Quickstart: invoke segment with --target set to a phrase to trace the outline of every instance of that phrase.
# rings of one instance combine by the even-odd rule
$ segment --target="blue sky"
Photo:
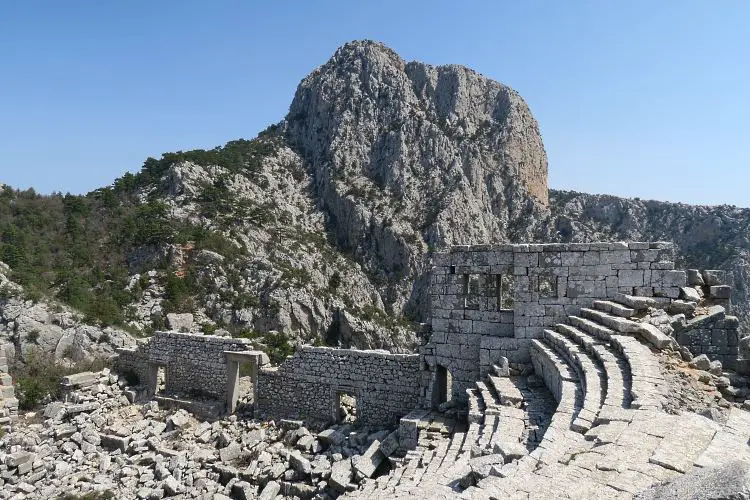
[[[35,1],[7,0],[0,7],[0,182],[46,193],[56,191],[80,193],[106,185],[126,171],[137,171],[145,158],[170,151],[212,147],[239,137],[250,138],[285,115],[298,82],[348,40],[368,38],[385,42],[407,60],[464,64],[521,92],[539,121],[549,159],[550,187],[690,203],[750,205],[750,2],[742,0],[578,1],[376,1],[257,2],[245,1]]]

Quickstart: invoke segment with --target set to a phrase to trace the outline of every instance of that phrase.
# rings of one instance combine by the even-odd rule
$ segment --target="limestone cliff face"
[[[432,66],[418,62],[407,63],[383,44],[359,40],[342,46],[332,58],[300,83],[284,124],[287,140],[301,154],[314,179],[315,192],[342,249],[351,252],[370,271],[392,280],[399,277],[415,279],[423,270],[425,252],[452,244],[528,240],[533,236],[533,221],[545,215],[547,201],[547,161],[538,126],[525,102],[514,90],[461,66]],[[415,292],[409,283],[393,287],[387,300],[395,312],[401,309]]]

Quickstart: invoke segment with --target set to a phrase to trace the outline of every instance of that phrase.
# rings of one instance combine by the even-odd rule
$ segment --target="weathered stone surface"
[[[289,454],[289,461],[290,465],[293,469],[301,474],[306,475],[310,475],[312,468],[309,460],[302,455],[299,451],[295,450]]]
[[[362,455],[356,463],[354,467],[365,477],[372,477],[378,467],[386,458],[380,450],[380,441],[375,440]]]
[[[275,481],[269,481],[261,491],[258,497],[258,500],[273,500],[279,493],[281,489],[281,485]]]
[[[188,333],[194,330],[194,318],[192,313],[170,313],[166,315],[167,325],[171,330]]]
[[[726,285],[719,285],[715,286],[710,286],[710,297],[718,299],[727,299],[731,298],[731,287]]]
[[[691,287],[682,287],[680,290],[680,298],[690,302],[700,302],[701,298],[700,294],[695,288]]]
[[[337,491],[340,492],[345,492],[351,482],[353,473],[352,467],[350,459],[346,459],[336,462],[332,466],[331,475],[329,479],[329,485]]]
[[[318,439],[322,442],[326,444],[337,446],[341,444],[345,440],[345,436],[340,432],[334,429],[327,429],[317,434]]]
[[[741,499],[750,498],[750,464],[740,461],[734,461],[720,467],[705,469],[698,469],[664,485],[658,485],[648,489],[637,496],[638,500],[678,500]]]

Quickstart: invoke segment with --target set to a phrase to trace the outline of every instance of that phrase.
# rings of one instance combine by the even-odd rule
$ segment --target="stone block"
[[[393,431],[381,441],[380,450],[384,456],[389,457],[398,449],[399,445],[399,439],[397,431]]]
[[[688,285],[693,286],[703,286],[705,283],[702,275],[700,270],[694,269],[687,269],[687,281]]]
[[[726,275],[725,271],[721,270],[703,270],[701,273],[705,286],[713,286],[724,285],[726,282]]]
[[[258,496],[258,500],[274,500],[277,496],[281,490],[281,486],[278,482],[274,481],[269,481],[263,488]]]
[[[687,301],[694,302],[700,302],[701,296],[699,292],[695,288],[691,287],[680,287],[680,298]]]
[[[328,482],[329,486],[335,490],[342,493],[346,491],[352,479],[353,473],[351,462],[349,458],[333,463],[331,471],[331,475]]]
[[[36,455],[32,453],[24,451],[20,451],[18,452],[12,453],[6,457],[5,462],[6,465],[11,468],[15,468],[27,463],[30,463],[34,461],[36,457]]]
[[[651,282],[654,287],[668,288],[669,287],[684,287],[687,282],[686,272],[682,270],[653,270],[651,273]]]
[[[731,298],[731,287],[727,285],[714,285],[710,287],[710,294],[709,292],[710,297],[718,299],[727,299]]]
[[[619,286],[632,287],[640,287],[644,286],[644,270],[619,270],[618,273],[619,282]]]
[[[311,466],[310,461],[303,456],[300,451],[294,450],[289,455],[289,463],[292,469],[305,476],[309,475],[311,471]]]
[[[125,452],[127,449],[129,442],[129,437],[122,437],[115,435],[101,435],[101,444],[102,448],[110,450],[119,450]]]
[[[378,467],[386,458],[380,450],[380,443],[378,440],[374,440],[372,444],[368,448],[359,459],[355,465],[355,468],[366,477],[372,477]]]

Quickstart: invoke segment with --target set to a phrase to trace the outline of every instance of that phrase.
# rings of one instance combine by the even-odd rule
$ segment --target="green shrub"
[[[342,278],[340,273],[338,272],[340,271],[335,271],[331,276],[329,279],[328,284],[328,288],[332,291],[336,291],[340,286],[342,282]]]
[[[50,354],[46,354],[38,349],[32,349],[27,352],[25,363],[16,363],[11,370],[11,374],[15,382],[17,396],[19,400],[19,407],[24,410],[32,410],[36,408],[48,397],[52,399],[60,399],[60,379],[67,375],[84,371],[98,371],[106,366],[106,362],[102,360],[95,360],[88,362],[79,362],[72,366],[63,365]]]
[[[39,330],[34,329],[34,330],[29,331],[26,336],[26,338],[27,342],[36,344],[38,341],[40,333]]]

